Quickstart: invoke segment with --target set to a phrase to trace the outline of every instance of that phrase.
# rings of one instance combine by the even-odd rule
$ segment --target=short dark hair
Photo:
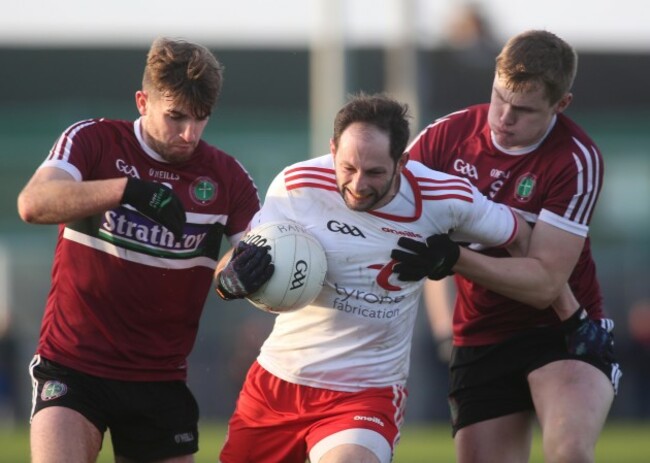
[[[509,39],[496,59],[496,75],[504,79],[508,88],[516,92],[530,89],[538,85],[542,85],[545,95],[551,104],[558,102],[564,95],[570,91],[577,72],[577,53],[569,44],[554,34],[544,30],[528,30]]]
[[[358,122],[371,124],[388,134],[390,141],[390,156],[397,162],[404,152],[410,137],[408,106],[397,101],[384,94],[377,94],[369,95],[362,92],[349,97],[349,101],[338,111],[334,121],[333,142],[337,148],[342,134],[349,125]]]
[[[189,107],[196,117],[203,118],[209,116],[216,103],[221,91],[223,80],[223,67],[212,53],[204,46],[182,40],[175,40],[163,37],[155,40],[148,53],[143,76],[142,86],[145,91],[157,91],[160,95],[171,98],[175,104]]]

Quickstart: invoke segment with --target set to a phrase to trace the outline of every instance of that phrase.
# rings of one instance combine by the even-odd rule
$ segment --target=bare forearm
[[[564,287],[559,296],[553,303],[552,306],[557,315],[560,320],[565,320],[571,317],[580,306],[579,302],[578,302],[570,288],[568,284],[565,284]]]
[[[453,298],[451,293],[454,293],[453,283],[451,278],[446,278],[440,281],[426,280],[423,289],[423,296],[425,303],[425,307],[432,332],[436,340],[451,338],[452,334]]]
[[[118,178],[114,179],[80,182],[58,179],[28,184],[18,197],[18,208],[21,218],[28,223],[43,224],[50,224],[63,223],[76,220],[111,209],[118,206],[122,197],[126,183],[127,178]]]
[[[533,230],[519,217],[518,233],[515,240],[506,248],[513,258],[495,258],[462,249],[460,258],[453,270],[495,292],[537,308],[544,309],[551,305],[562,320],[575,311],[577,302],[568,288],[567,282],[584,246],[584,237],[566,231],[546,222],[538,221]]]
[[[553,302],[552,307],[560,319],[561,320],[565,320],[571,316],[580,305],[574,296],[568,284],[565,284],[560,293],[557,299]],[[514,245],[507,248],[511,255],[517,257],[525,257],[528,251],[528,240],[526,240],[524,244],[520,243],[515,243]]]
[[[556,298],[561,288],[561,283],[545,270],[541,262],[533,258],[526,257],[496,258],[483,255],[463,248],[460,257],[453,270],[471,280],[493,291],[515,300],[528,304],[541,309],[550,306]]]

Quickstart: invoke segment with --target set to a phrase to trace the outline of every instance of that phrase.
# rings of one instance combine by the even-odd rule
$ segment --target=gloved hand
[[[573,315],[561,323],[560,328],[564,334],[567,345],[568,352],[576,355],[585,356],[593,356],[604,360],[610,362],[614,361],[614,354],[613,349],[614,341],[611,332],[613,325],[613,321],[607,319],[599,320],[593,320],[589,318],[586,310],[581,306]]]
[[[398,279],[402,281],[417,281],[425,277],[435,280],[439,280],[454,273],[451,270],[460,256],[460,246],[451,240],[447,234],[431,235],[426,239],[426,243],[402,236],[398,241],[398,245],[413,252],[408,252],[398,249],[392,249],[391,258],[399,262],[393,266],[393,272],[398,274]]]
[[[129,177],[121,200],[121,204],[129,204],[150,219],[165,227],[172,232],[177,241],[181,240],[183,235],[183,230],[186,220],[185,212],[181,201],[171,189],[162,184],[154,182],[149,182],[134,178]]]
[[[229,262],[216,277],[217,282],[216,287],[216,291],[222,299],[227,300],[245,297],[255,292],[265,283],[270,279],[274,271],[274,265],[271,261],[271,257],[268,253],[268,247],[254,245],[243,242],[239,242]]]

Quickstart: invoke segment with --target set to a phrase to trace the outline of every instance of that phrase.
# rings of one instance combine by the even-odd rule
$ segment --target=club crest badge
[[[61,397],[67,393],[67,388],[66,384],[53,380],[48,380],[44,385],[41,394],[41,399],[44,401],[49,401]]]
[[[528,202],[532,196],[536,185],[537,180],[535,175],[529,172],[523,175],[517,180],[514,195],[517,200],[521,202]]]
[[[215,201],[217,196],[217,185],[213,180],[207,177],[199,177],[191,184],[189,193],[192,200],[196,203],[203,206],[208,205]]]

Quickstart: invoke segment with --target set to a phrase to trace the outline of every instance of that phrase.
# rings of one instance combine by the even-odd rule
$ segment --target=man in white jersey
[[[323,290],[312,304],[297,311],[278,315],[273,329],[248,374],[229,425],[228,436],[220,456],[221,463],[269,462],[298,463],[352,462],[388,463],[392,458],[404,412],[412,333],[423,281],[398,281],[390,253],[402,236],[425,241],[430,235],[449,232],[454,239],[494,246],[508,245],[524,253],[529,233],[528,225],[518,226],[520,220],[509,208],[486,199],[464,179],[431,170],[418,162],[410,162],[405,149],[409,134],[406,106],[384,96],[359,95],[351,99],[337,114],[329,154],[286,167],[271,183],[262,209],[255,215],[250,227],[277,220],[290,220],[299,223],[320,240],[326,250],[328,269]],[[229,298],[246,296],[248,292],[235,282],[246,273],[225,258],[220,263],[216,291]]]
[[[33,384],[33,402],[31,422],[31,462],[96,462],[105,431],[110,430],[116,462],[190,463],[198,447],[198,406],[187,384],[187,358],[194,344],[202,309],[212,284],[222,235],[236,244],[260,205],[256,188],[247,172],[233,157],[200,139],[222,88],[222,66],[207,48],[186,41],[161,38],[153,43],[147,57],[141,88],[135,94],[135,102],[141,117],[135,121],[92,119],[77,122],[64,131],[18,198],[19,215],[28,223],[60,224],[49,293],[36,354],[30,368]],[[251,259],[264,269],[259,277],[266,278],[272,271],[263,247],[242,253],[237,261]],[[256,281],[246,280],[254,289]]]

